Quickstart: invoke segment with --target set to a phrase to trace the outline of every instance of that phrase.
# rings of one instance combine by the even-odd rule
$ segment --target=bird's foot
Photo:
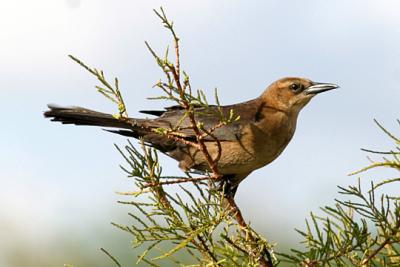
[[[232,182],[230,178],[231,177],[224,177],[224,178],[221,184],[222,188],[222,192],[223,192],[225,198],[233,198],[235,195],[236,191],[236,187]]]

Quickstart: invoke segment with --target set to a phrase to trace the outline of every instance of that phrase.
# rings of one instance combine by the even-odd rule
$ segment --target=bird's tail
[[[49,110],[43,113],[46,118],[51,118],[52,121],[58,121],[64,124],[71,124],[80,125],[95,126],[128,129],[140,128],[139,125],[144,123],[144,120],[138,119],[119,120],[109,114],[99,112],[79,107],[64,107],[53,105],[48,105]]]

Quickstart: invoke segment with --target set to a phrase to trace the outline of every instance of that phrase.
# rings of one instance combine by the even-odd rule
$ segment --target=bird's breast
[[[287,146],[294,134],[296,126],[296,118],[292,119],[284,114],[278,114],[278,116],[268,118],[256,124],[250,125],[249,134],[251,137],[248,141],[247,147],[252,147],[253,161],[253,167],[259,168],[268,164],[277,158]]]

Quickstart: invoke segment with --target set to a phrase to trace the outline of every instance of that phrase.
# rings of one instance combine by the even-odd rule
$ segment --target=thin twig
[[[183,178],[174,180],[162,181],[147,183],[143,185],[143,188],[154,187],[154,186],[167,185],[182,183],[193,182],[194,182],[213,179],[210,177],[193,177],[191,178]]]
[[[239,208],[236,204],[236,203],[233,197],[229,196],[225,196],[224,199],[227,203],[231,209],[231,213],[241,228],[242,232],[246,235],[248,235],[250,241],[253,249],[256,244],[256,241],[249,229],[249,227],[245,221]],[[260,266],[267,267],[273,267],[271,257],[268,250],[263,251],[266,255],[268,259],[268,261],[266,261],[262,254],[260,258],[259,261]]]
[[[167,209],[171,209],[171,204],[167,198],[163,188],[162,185],[158,185],[151,188],[152,191],[153,189],[154,194],[158,197],[163,206]],[[149,176],[153,181],[153,183],[157,183],[157,179],[155,177],[153,167],[150,161],[149,156],[147,153],[147,151],[144,145],[144,141],[142,139],[141,143],[142,149],[144,153],[145,158],[147,162],[147,166],[149,171]]]
[[[103,248],[100,248],[100,250],[106,254],[118,267],[121,267],[121,264],[116,260],[114,256],[111,255],[108,251]]]
[[[210,133],[212,133],[219,128],[220,128],[226,125],[226,123],[224,122],[219,122],[219,123],[213,126],[202,134],[202,138],[204,138],[210,135]]]
[[[248,252],[244,249],[240,247],[232,241],[229,237],[226,236],[222,236],[222,238],[226,241],[232,246],[238,250],[245,254],[248,254]]]
[[[171,140],[177,141],[181,143],[195,148],[200,149],[200,148],[199,144],[191,141],[189,141],[183,138],[180,135],[176,134],[173,130],[169,131],[168,130],[162,133],[169,139],[173,139]],[[155,131],[154,129],[153,131]]]
[[[380,129],[392,139],[397,142],[400,142],[400,139],[399,139],[395,136],[392,134],[386,129],[375,119],[374,120],[374,121]]]
[[[212,259],[217,266],[220,266],[220,264],[218,264],[218,260],[215,256],[209,249],[206,243],[203,238],[202,238],[200,234],[197,237],[200,241],[203,247],[207,253]]]
[[[395,236],[396,234],[400,228],[400,220],[398,220],[395,226],[392,230],[390,235],[386,237],[380,245],[362,261],[362,265],[365,265],[378,254],[381,250],[385,248],[385,246],[391,243],[394,234]]]
[[[368,166],[357,171],[353,172],[349,174],[350,176],[353,175],[358,174],[377,167],[387,167],[396,168],[400,168],[400,164],[398,164],[394,162],[377,162],[379,163],[374,163],[369,166]]]
[[[204,137],[204,136],[208,136],[212,137],[217,144],[217,151],[218,151],[217,155],[213,161],[214,164],[217,165],[221,157],[222,153],[222,148],[220,140],[213,134],[212,135],[212,131],[207,131],[209,130],[201,129],[205,132],[201,138],[203,141]],[[217,127],[214,127],[214,132],[216,128]],[[222,123],[217,124],[220,125],[222,125]]]
[[[362,151],[375,154],[380,154],[387,155],[400,154],[400,152],[388,151],[378,151],[367,149],[361,148]]]

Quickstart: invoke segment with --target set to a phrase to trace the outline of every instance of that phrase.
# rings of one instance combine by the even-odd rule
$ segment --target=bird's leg
[[[237,184],[236,186],[233,182],[234,175],[224,175],[222,178],[221,187],[223,188],[221,188],[225,198],[234,198],[237,188]]]
[[[231,197],[231,192],[232,194],[231,187],[231,181],[228,179],[224,179],[222,183],[222,190],[225,198],[226,197]]]

